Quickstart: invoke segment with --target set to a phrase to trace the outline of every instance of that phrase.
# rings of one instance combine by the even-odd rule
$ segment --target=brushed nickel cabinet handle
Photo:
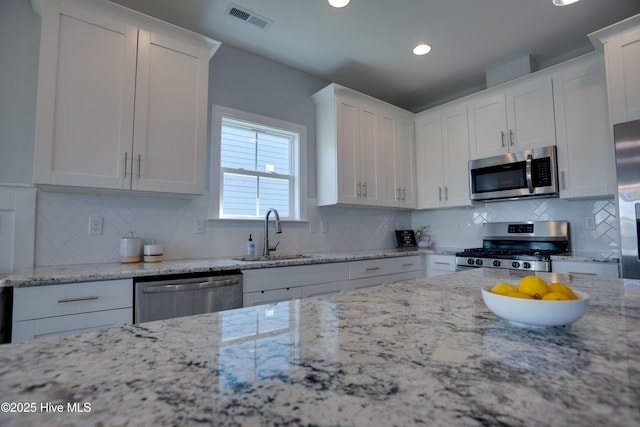
[[[138,154],[138,161],[137,179],[140,180],[141,176],[141,154]]]
[[[562,189],[565,190],[566,190],[566,181],[565,172],[563,171],[562,170],[561,175]]]
[[[86,296],[86,297],[66,298],[60,299],[56,302],[60,303],[79,302],[84,301],[97,300],[100,298],[97,296]]]
[[[445,188],[445,200],[448,200],[448,186],[443,187]]]
[[[439,201],[442,201],[442,187],[439,187]]]
[[[510,146],[513,146],[514,144],[514,136],[513,129],[512,131],[510,128],[509,133]]]
[[[127,178],[127,170],[128,158],[128,154],[129,153],[125,152],[124,159],[124,178]]]
[[[366,271],[375,271],[380,269],[380,267],[369,267],[371,268],[366,268]]]
[[[357,185],[357,189],[356,193],[357,197],[360,197],[361,195],[361,184],[359,181]]]
[[[503,131],[501,131],[501,143],[502,147],[506,147],[505,136],[505,132]]]
[[[367,198],[367,184],[366,181],[363,185],[363,197]]]

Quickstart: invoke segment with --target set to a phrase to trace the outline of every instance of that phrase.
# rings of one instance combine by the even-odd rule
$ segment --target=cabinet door
[[[445,205],[449,207],[458,206],[467,206],[471,203],[469,195],[469,175],[468,171],[469,149],[469,141],[467,113],[467,109],[465,104],[461,104],[445,109],[442,114],[442,139],[444,159],[444,195]]]
[[[560,189],[560,197],[565,198],[612,196],[616,191],[614,151],[608,116],[605,69],[601,54],[572,64],[564,70],[553,75],[557,138],[557,142]]]
[[[515,152],[527,149],[549,146],[556,144],[552,82],[550,76],[519,83],[509,87],[506,94],[507,116],[508,121],[507,134],[508,151]]]
[[[422,113],[417,116],[415,125],[416,129],[416,167],[418,202],[418,209],[438,208],[444,206],[444,183],[443,179],[444,173],[442,135],[441,112],[438,110]]]
[[[133,188],[139,190],[160,191],[180,193],[203,194],[205,190],[206,166],[206,135],[208,68],[208,53],[206,49],[141,30],[139,35],[135,119],[135,131],[133,143]]]
[[[507,152],[507,123],[505,97],[504,93],[491,92],[491,93],[479,97],[473,100],[468,103],[469,127],[469,147],[471,159],[476,159],[494,156]]]
[[[441,275],[448,274],[455,272],[455,256],[451,255],[442,255],[435,254],[431,255],[427,255],[427,277],[433,277]]]
[[[609,94],[610,117],[612,125],[633,120],[640,119],[640,26],[607,39],[605,45],[605,52],[607,64],[607,83]]]
[[[368,205],[379,205],[378,177],[379,123],[379,113],[375,106],[364,104],[360,112],[359,135],[360,179],[359,177],[361,202]]]
[[[341,281],[343,282],[322,283],[320,284],[310,285],[302,287],[302,297],[305,298],[309,297],[327,295],[344,291],[349,290],[348,281]]]
[[[244,293],[243,296],[243,306],[248,307],[258,305],[274,303],[296,299],[302,298],[302,287],[291,287],[287,288]]]
[[[395,206],[400,203],[398,188],[400,184],[396,178],[396,164],[400,160],[396,157],[402,154],[396,150],[396,140],[398,121],[391,112],[384,112],[380,114],[380,139],[378,161],[378,186],[380,197],[379,204],[386,206]]]
[[[120,326],[132,323],[133,310],[128,308],[70,315],[20,321],[13,323],[12,334],[12,343],[27,341],[33,339],[73,334]]]
[[[132,142],[136,60],[137,28],[66,2],[48,1],[43,4],[34,162],[34,183],[104,188],[130,188],[131,146]]]
[[[360,179],[359,150],[359,126],[360,116],[357,104],[351,100],[337,95],[336,104],[337,124],[338,188],[339,194],[338,201],[342,203],[359,203],[361,191],[362,183]]]
[[[416,192],[415,188],[416,172],[416,151],[415,147],[413,117],[407,119],[400,117],[397,122],[394,141],[395,165],[395,186],[396,196],[399,200],[399,206],[409,208],[415,208],[416,204]]]

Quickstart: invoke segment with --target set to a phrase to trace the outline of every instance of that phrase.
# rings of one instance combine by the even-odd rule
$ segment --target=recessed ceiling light
[[[424,55],[430,52],[432,48],[429,44],[419,44],[413,49],[413,53],[416,55]]]
[[[580,0],[552,0],[554,5],[557,6],[564,6],[572,4]]]
[[[329,4],[334,7],[339,8],[341,8],[347,6],[350,2],[350,0],[328,0]]]

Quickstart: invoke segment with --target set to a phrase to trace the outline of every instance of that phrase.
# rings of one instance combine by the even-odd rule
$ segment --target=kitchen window
[[[301,201],[305,199],[303,178],[301,172],[301,166],[306,140],[306,126],[219,106],[214,106],[212,126],[213,143],[212,189],[218,193],[212,197],[212,213],[214,217],[225,219],[263,219],[267,211],[271,208],[277,209],[281,219],[299,220],[303,218]]]

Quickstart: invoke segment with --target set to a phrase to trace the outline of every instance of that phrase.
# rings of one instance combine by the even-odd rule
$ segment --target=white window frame
[[[222,175],[224,171],[221,165],[221,130],[223,118],[245,123],[259,127],[272,128],[299,135],[292,151],[292,166],[293,184],[290,196],[290,216],[280,215],[282,220],[289,221],[306,220],[307,184],[306,175],[307,149],[307,126],[274,118],[214,104],[212,108],[210,158],[211,167],[210,172],[210,218],[215,219],[246,220],[264,220],[259,216],[243,216],[221,215],[223,191],[222,186],[223,182]]]

